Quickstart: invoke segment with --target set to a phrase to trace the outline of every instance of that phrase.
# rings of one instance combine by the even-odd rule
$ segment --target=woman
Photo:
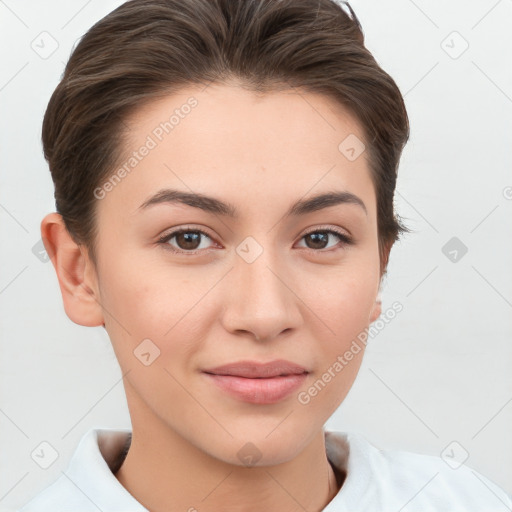
[[[132,431],[91,430],[81,441],[65,475],[26,505],[22,512],[49,510],[202,511],[502,510],[512,505],[511,497],[480,474],[487,487],[476,487],[473,472],[464,466],[455,471],[438,457],[378,450],[357,433],[324,432],[323,425],[343,401],[356,378],[365,349],[364,332],[381,313],[378,292],[393,244],[406,229],[392,210],[399,158],[409,135],[408,117],[399,88],[365,48],[361,27],[350,6],[329,0],[131,0],[92,26],[77,46],[50,101],[43,123],[43,147],[54,180],[57,211],[46,216],[41,225],[42,237],[57,273],[67,316],[78,325],[105,327],[120,365],[132,424]]]

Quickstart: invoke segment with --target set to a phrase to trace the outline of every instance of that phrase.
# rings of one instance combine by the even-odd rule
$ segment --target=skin
[[[54,212],[42,219],[41,234],[56,270],[67,316],[81,326],[105,326],[121,368],[133,430],[132,446],[116,478],[139,502],[152,511],[262,511],[321,511],[339,490],[326,454],[323,425],[345,398],[360,368],[365,346],[306,406],[298,402],[296,394],[309,388],[381,313],[378,295],[380,280],[375,193],[365,153],[351,162],[337,148],[350,133],[364,140],[360,125],[341,105],[322,95],[290,90],[258,96],[232,83],[211,85],[203,90],[193,86],[144,106],[128,119],[127,156],[140,147],[154,128],[193,95],[199,104],[118,184],[98,202],[98,267],[94,268],[85,248],[75,244],[65,229],[60,215]],[[265,362],[281,358],[296,362],[311,371],[302,387],[280,402],[266,405],[248,403],[230,396],[210,383],[201,370],[246,358]],[[138,206],[163,187],[203,193],[233,204],[240,212],[239,220],[225,218],[182,204],[159,204],[140,213]],[[330,190],[347,190],[362,198],[368,212],[353,204],[342,204],[297,217],[282,217],[292,203],[299,199]],[[188,226],[208,231],[195,255],[175,254],[156,241],[161,234]],[[322,248],[303,235],[314,229],[338,228],[353,235],[354,244],[346,246],[332,233]],[[264,250],[250,265],[236,253],[237,246],[250,235]],[[133,353],[139,344],[149,337],[161,354],[147,367]],[[252,468],[243,465],[236,453],[250,441],[262,455]],[[183,252],[189,247],[175,237],[166,246]]]

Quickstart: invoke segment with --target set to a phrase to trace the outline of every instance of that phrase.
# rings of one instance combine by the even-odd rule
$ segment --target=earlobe
[[[41,236],[47,253],[55,269],[61,291],[65,311],[67,315],[74,323],[85,326],[100,326],[104,324],[103,314],[99,299],[96,273],[84,249],[77,244],[70,235],[66,228],[61,215],[55,212],[45,216],[41,223]]]

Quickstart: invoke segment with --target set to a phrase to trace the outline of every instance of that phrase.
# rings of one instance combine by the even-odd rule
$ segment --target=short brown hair
[[[387,269],[386,246],[389,250],[402,232],[409,232],[394,212],[393,201],[400,156],[409,136],[409,121],[402,96],[395,82],[378,64],[364,45],[364,37],[360,23],[348,2],[329,0],[131,0],[121,5],[90,28],[71,54],[61,80],[50,99],[43,121],[42,136],[44,151],[54,181],[56,207],[75,242],[86,247],[95,265],[97,229],[95,189],[111,175],[123,152],[123,124],[129,114],[153,98],[174,92],[189,85],[238,80],[249,90],[260,93],[292,88],[328,95],[346,107],[360,123],[364,132],[370,170],[376,194],[379,250],[382,276]],[[351,17],[342,7],[348,7]]]

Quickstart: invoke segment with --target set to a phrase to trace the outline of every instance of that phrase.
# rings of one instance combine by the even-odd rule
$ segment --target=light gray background
[[[404,309],[370,340],[360,374],[346,400],[326,425],[327,429],[359,431],[380,448],[396,448],[439,456],[446,448],[455,460],[469,454],[465,464],[489,477],[508,492],[512,493],[512,264],[512,151],[512,79],[511,0],[461,1],[355,0],[351,3],[363,26],[367,45],[381,66],[393,76],[405,97],[411,123],[411,139],[402,157],[396,197],[397,211],[415,232],[394,246],[382,294],[383,312],[398,300]],[[0,511],[13,511],[61,474],[82,435],[91,427],[131,427],[119,368],[104,329],[79,327],[66,317],[52,263],[40,261],[31,250],[40,239],[40,219],[54,209],[53,186],[40,144],[41,120],[50,96],[58,81],[73,44],[91,25],[121,3],[117,1],[35,1],[0,0],[1,73],[0,78],[1,173],[0,196],[0,328],[1,336],[0,379]],[[42,469],[30,456],[43,440],[49,442],[60,455],[48,469]],[[442,251],[453,236],[467,247],[467,253],[453,262]],[[39,45],[39,52],[51,50],[51,41],[45,31],[58,43],[57,51],[43,59],[31,46]],[[483,485],[475,476],[475,487]]]

